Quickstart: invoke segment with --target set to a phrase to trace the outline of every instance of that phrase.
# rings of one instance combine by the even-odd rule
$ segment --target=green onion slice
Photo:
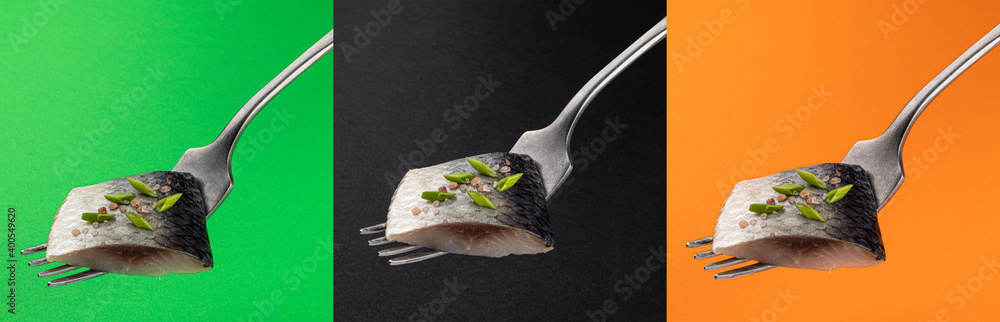
[[[817,220],[822,222],[826,221],[815,209],[808,205],[800,203],[795,203],[796,208],[801,212],[803,216],[809,219]]]
[[[480,206],[489,208],[493,209],[497,209],[495,205],[488,199],[485,196],[478,192],[468,190],[467,192],[470,198],[472,198],[475,203]]]
[[[465,184],[471,182],[471,179],[475,177],[475,175],[470,173],[458,172],[453,174],[445,175],[444,176],[447,180],[458,183]]]
[[[159,212],[165,211],[173,206],[176,202],[184,193],[178,193],[173,195],[166,197],[158,201],[154,207],[154,211]]]
[[[122,192],[104,196],[107,200],[120,204],[129,204],[130,201],[135,198],[135,195],[130,194]]]
[[[474,169],[483,174],[496,178],[498,177],[497,173],[483,162],[466,157],[466,159]]]
[[[772,187],[773,190],[782,194],[795,196],[805,188],[801,185],[791,184],[784,184],[786,185],[776,186]]]
[[[151,197],[158,198],[158,193],[143,182],[131,178],[127,178],[128,182],[137,190],[142,193]]]
[[[499,180],[496,186],[496,191],[504,191],[514,186],[514,185],[521,177],[524,173],[519,173],[506,177]]]
[[[437,191],[426,191],[422,193],[422,198],[431,201],[442,201],[452,197],[456,194],[454,193],[449,193]]]
[[[749,208],[750,211],[758,214],[763,213],[767,213],[769,214],[775,211],[783,208],[783,205],[758,204],[751,204]]]
[[[848,184],[835,189],[829,191],[826,196],[824,200],[828,205],[839,200],[843,198],[846,194],[853,186],[853,184]]]
[[[828,189],[828,185],[813,174],[809,172],[800,169],[796,169],[796,171],[801,178],[808,183],[814,186],[818,187],[822,189]]]
[[[106,220],[113,218],[116,215],[112,214],[90,213],[83,213],[81,219],[90,222],[103,222]]]
[[[154,229],[144,218],[137,214],[131,213],[126,213],[127,218],[132,222],[135,227],[151,230],[155,230]]]

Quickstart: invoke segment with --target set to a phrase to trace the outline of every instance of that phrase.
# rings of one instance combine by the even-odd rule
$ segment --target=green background
[[[260,88],[333,27],[333,1],[121,1],[4,1],[0,6],[0,112],[2,152],[0,171],[0,206],[15,208],[17,250],[45,242],[52,218],[70,189],[138,173],[171,169],[186,149],[210,144],[234,114]],[[54,265],[28,268],[26,263],[40,255],[17,256],[16,316],[3,312],[1,320],[119,320],[332,320],[333,220],[333,58],[328,54],[271,101],[245,130],[233,158],[234,190],[207,223],[216,267],[205,273],[151,277],[111,275],[72,285],[50,288],[35,274]],[[6,297],[8,286],[0,288]]]

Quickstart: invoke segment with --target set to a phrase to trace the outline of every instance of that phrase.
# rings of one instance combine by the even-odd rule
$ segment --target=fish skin
[[[150,186],[168,185],[172,188],[167,192],[159,192],[159,198],[153,198],[140,193],[133,188],[124,177],[102,183],[72,189],[54,218],[47,245],[46,258],[55,262],[81,251],[110,250],[127,255],[131,258],[142,259],[144,252],[157,251],[174,255],[179,254],[192,258],[201,264],[202,268],[193,267],[182,272],[158,271],[161,267],[148,265],[127,271],[112,271],[111,273],[134,275],[159,276],[171,273],[187,273],[207,270],[214,266],[206,224],[206,210],[200,185],[194,176],[184,172],[158,171],[129,176]],[[97,212],[100,207],[108,207],[111,203],[103,195],[124,192],[135,195],[148,210],[142,213],[130,205],[121,205],[115,210],[108,209],[108,214],[115,214],[114,218],[98,224],[98,228],[93,228],[92,223],[80,219],[83,212]],[[153,208],[158,200],[179,193],[184,194],[172,207],[163,212],[155,212]],[[126,216],[124,212],[139,213],[155,230],[136,228]],[[87,228],[88,234],[71,235],[74,229],[82,231]],[[97,231],[99,236],[93,236],[92,231]],[[165,182],[169,177],[171,184]]]
[[[885,251],[876,214],[878,205],[870,177],[861,166],[837,163],[826,163],[799,168],[812,173],[821,178],[828,176],[834,178],[839,170],[841,181],[837,184],[828,184],[830,188],[826,190],[807,184],[793,169],[768,176],[739,182],[732,190],[719,214],[713,241],[713,251],[725,255],[724,249],[769,238],[816,238],[840,242],[858,247],[872,254],[876,265],[885,260]],[[748,210],[750,204],[763,203],[770,198],[776,198],[779,194],[770,187],[789,183],[800,184],[810,190],[819,200],[819,204],[809,204],[826,219],[826,223],[804,217],[789,199],[775,204],[784,205],[783,209],[768,215],[766,220]],[[847,184],[854,185],[844,198],[832,204],[827,204],[823,201],[824,193]],[[743,228],[739,228],[739,222],[757,220],[757,224]],[[796,196],[796,202],[805,204],[802,197]],[[765,229],[760,227],[761,222],[767,222]]]
[[[493,165],[508,166],[505,161],[509,159],[511,171],[504,173],[498,172],[498,178],[493,178],[475,171],[464,158],[458,159],[428,167],[408,170],[393,195],[387,216],[386,237],[390,240],[396,240],[401,235],[425,228],[454,224],[483,224],[512,229],[530,234],[544,243],[547,251],[552,249],[554,242],[547,213],[544,188],[541,176],[534,161],[528,155],[503,152],[494,152],[469,157],[483,162],[492,167]],[[435,208],[431,202],[421,198],[422,191],[433,191],[450,183],[442,176],[457,172],[465,172],[472,173],[490,185],[491,192],[481,192],[496,206],[496,210],[476,205],[466,193],[458,189],[447,191],[456,193],[455,197],[440,202],[440,206]],[[502,192],[497,192],[491,183],[516,173],[524,173],[513,187]],[[430,207],[429,211],[414,216],[410,210],[414,208]],[[437,215],[433,215],[433,208],[441,212]]]

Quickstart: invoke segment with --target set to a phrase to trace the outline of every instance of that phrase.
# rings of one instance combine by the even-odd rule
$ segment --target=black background
[[[610,298],[619,308],[608,320],[635,321],[665,321],[665,265],[660,266],[628,299],[614,289],[617,283],[646,265],[646,259],[665,243],[666,213],[665,189],[666,109],[665,41],[658,44],[616,78],[592,102],[575,128],[570,148],[575,151],[601,137],[608,118],[629,125],[592,160],[578,155],[570,178],[548,205],[556,249],[545,254],[512,256],[496,259],[451,254],[416,264],[389,267],[387,258],[375,256],[380,247],[367,246],[366,241],[381,235],[359,235],[357,229],[385,221],[389,202],[398,180],[388,183],[383,174],[401,167],[400,157],[414,155],[417,162],[404,168],[421,167],[481,153],[509,150],[523,132],[546,127],[589,79],[666,14],[665,1],[585,1],[553,29],[544,12],[559,12],[560,1],[400,1],[402,8],[367,44],[355,43],[356,30],[375,20],[370,11],[385,11],[388,0],[374,1],[339,1],[335,8],[335,112],[334,117],[335,319],[339,321],[395,321],[421,317],[418,309],[440,298],[447,278],[468,287],[444,308],[436,320],[584,321]],[[475,91],[480,75],[502,83],[457,129],[442,116]],[[413,140],[428,141],[434,128],[443,129],[448,138],[424,154]],[[345,44],[359,48],[346,60]]]

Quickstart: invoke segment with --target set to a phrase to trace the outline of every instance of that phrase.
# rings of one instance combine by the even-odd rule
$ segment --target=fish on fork
[[[65,265],[40,272],[38,277],[49,277],[74,271],[80,268],[90,268],[86,271],[49,281],[48,286],[67,285],[112,273],[133,275],[160,276],[172,273],[197,273],[210,269],[213,264],[205,222],[226,198],[233,188],[231,165],[233,150],[242,132],[258,112],[276,95],[302,73],[333,48],[333,33],[332,29],[270,81],[241,108],[214,141],[206,146],[187,150],[171,171],[159,171],[135,175],[129,177],[160,189],[147,195],[133,190],[128,204],[118,205],[107,200],[105,195],[128,192],[130,188],[140,189],[123,178],[73,189],[60,208],[53,224],[47,243],[27,248],[21,251],[22,256],[43,252],[47,256],[29,262],[29,267],[61,262]],[[81,220],[81,212],[116,214],[111,218],[92,222]],[[183,193],[172,207],[162,211],[155,209],[158,202],[169,196]],[[132,222],[134,215],[139,215],[152,230],[142,229]]]
[[[906,105],[884,133],[876,138],[857,142],[840,163],[829,163],[800,168],[816,177],[811,181],[791,170],[764,177],[742,181],[735,185],[720,211],[714,235],[688,242],[685,247],[692,248],[712,245],[712,249],[695,254],[694,259],[703,259],[723,255],[731,257],[706,265],[705,270],[721,269],[752,261],[756,263],[718,273],[715,279],[727,279],[765,271],[779,266],[823,270],[830,270],[841,267],[859,267],[877,265],[886,259],[876,215],[902,185],[904,177],[901,155],[907,134],[919,115],[935,97],[968,68],[1000,43],[1000,25],[997,25],[950,64],[918,92]],[[833,189],[853,184],[839,201],[828,202],[823,200]],[[799,196],[783,194],[773,187],[792,183],[801,187]],[[783,208],[758,214],[750,211],[750,204],[774,204]],[[806,213],[823,218],[826,222],[807,218]]]
[[[510,190],[498,192],[488,184],[479,191],[496,206],[495,212],[470,206],[468,198],[445,201],[447,208],[458,203],[460,208],[441,210],[440,217],[425,212],[422,206],[416,207],[413,198],[419,195],[421,190],[437,188],[433,182],[448,183],[440,177],[459,170],[465,161],[461,159],[430,167],[409,170],[392,197],[387,222],[360,229],[361,235],[385,232],[384,237],[369,240],[369,246],[379,246],[397,242],[405,244],[380,251],[378,256],[395,256],[413,251],[417,252],[388,260],[391,266],[418,262],[451,253],[495,257],[511,254],[533,254],[551,250],[553,243],[545,207],[545,203],[564,182],[572,170],[569,152],[571,135],[576,122],[594,97],[612,80],[640,56],[666,37],[666,17],[650,29],[587,82],[549,126],[522,134],[509,153],[495,152],[472,157],[490,160],[486,163],[501,172],[497,180],[518,173],[524,174]],[[492,181],[491,176],[478,176],[474,179]],[[462,188],[447,190],[465,193]],[[427,210],[438,211],[436,206]],[[431,177],[443,181],[430,181]]]

